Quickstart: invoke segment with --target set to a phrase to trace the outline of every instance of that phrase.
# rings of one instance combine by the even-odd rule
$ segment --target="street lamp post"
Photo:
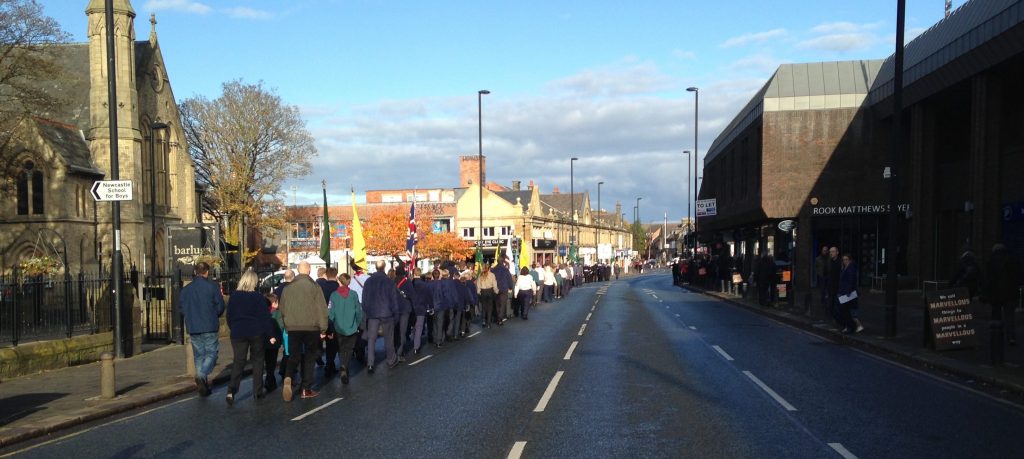
[[[699,88],[695,87],[688,87],[686,91],[695,93],[694,132],[693,166],[694,184],[694,192],[692,198],[694,202],[694,208],[696,211],[696,201],[699,192],[698,187],[697,176],[699,172],[698,160],[699,156],[698,141],[699,98]],[[694,251],[696,254],[697,244],[697,240],[695,235],[694,244]],[[695,217],[694,222],[694,232],[697,228],[697,221]]]
[[[570,160],[570,210],[569,214],[570,220],[570,239],[569,254],[570,262],[575,261],[573,260],[574,256],[572,252],[572,247],[578,247],[576,228],[576,220],[574,200],[574,169],[573,171],[574,162],[578,160],[578,158],[573,156]]]
[[[898,242],[896,230],[899,222],[899,213],[897,200],[900,159],[904,150],[902,127],[903,95],[905,0],[897,0],[897,25],[894,58],[892,133],[892,147],[890,153],[889,205],[887,249],[886,262],[887,266],[886,275],[884,316],[885,336],[896,337],[897,329],[898,287],[897,256],[896,246]],[[998,335],[1002,327],[993,327],[996,332],[992,337],[999,338],[998,349],[1002,350],[1002,339]],[[1001,359],[992,358],[994,362]],[[996,345],[993,350],[995,356]]]
[[[690,194],[687,185],[687,222],[684,228],[684,235],[689,226],[692,220],[691,211],[691,205]],[[692,173],[690,164],[689,159],[691,152],[690,150],[684,150],[683,154],[687,156],[686,162],[688,167],[687,180]]]
[[[595,244],[595,248],[598,252],[597,260],[600,262],[599,248],[600,244],[600,229],[602,212],[601,203],[601,187],[604,183],[603,181],[599,181],[597,185],[598,195],[598,218],[596,228]]]
[[[642,230],[642,225],[640,225],[640,209],[639,204],[643,197],[637,197],[636,200],[635,212],[634,225],[635,228],[641,228]],[[635,234],[633,234],[634,240],[635,238]]]
[[[477,250],[482,252],[483,220],[483,211],[482,190],[484,186],[484,171],[482,155],[482,96],[490,94],[490,90],[479,90],[478,93],[478,189],[479,211],[479,229]]]

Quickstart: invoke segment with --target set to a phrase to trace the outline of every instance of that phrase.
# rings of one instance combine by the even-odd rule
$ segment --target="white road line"
[[[506,459],[519,459],[523,452],[527,442],[525,441],[516,441],[513,446]]]
[[[592,313],[588,313],[588,315],[586,317],[585,321],[589,321],[591,319],[592,315]]]
[[[728,361],[734,361],[734,358],[732,357],[719,346],[717,345],[713,345],[712,348],[714,349]]]
[[[586,326],[585,322],[584,324],[582,324],[580,329],[578,333],[578,336],[582,336],[585,330]]]
[[[339,397],[328,402],[323,405],[294,418],[290,421],[299,421],[307,417],[328,407],[344,399]]]
[[[857,456],[848,450],[840,443],[828,443],[829,446],[841,455],[844,459],[857,459]]]
[[[533,412],[542,412],[545,410],[546,406],[553,394],[564,372],[565,371],[557,371],[553,378],[547,387],[536,407],[534,408]]]
[[[658,299],[658,297],[656,295],[652,294],[652,296],[654,299]]]
[[[594,311],[596,307],[597,306],[592,306],[591,311]]]
[[[102,424],[98,425],[54,439],[30,446],[23,449],[0,455],[0,459],[17,455],[35,449],[69,439],[92,431],[100,428],[130,420],[156,411],[196,399],[196,395],[154,408],[126,417],[118,419]]]
[[[767,393],[788,411],[798,411],[795,407],[789,403],[759,379],[749,371],[743,371],[744,374]]]
[[[690,326],[687,328],[690,328],[692,330],[696,330],[698,329],[694,326]]]
[[[422,362],[432,357],[434,355],[432,354],[428,355],[427,355],[420,359],[410,363],[409,366],[412,366]]]
[[[466,339],[471,338],[481,333],[481,331],[477,331],[467,336]]]
[[[677,318],[680,318],[681,317],[680,314],[675,314],[676,319]]]
[[[578,344],[578,341],[573,341],[567,351],[563,359],[564,360],[570,360],[571,356],[575,349]]]

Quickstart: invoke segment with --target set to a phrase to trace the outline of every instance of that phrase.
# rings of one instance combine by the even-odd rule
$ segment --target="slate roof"
[[[75,44],[53,45],[47,49],[53,53],[55,61],[63,70],[52,76],[52,79],[37,82],[43,89],[62,100],[54,112],[40,113],[40,117],[53,120],[82,129],[87,129],[90,122],[89,102],[90,90],[89,51],[88,44],[82,43]]]
[[[528,208],[532,197],[532,190],[521,190],[519,191],[499,191],[493,193],[514,205],[518,196],[519,199],[524,208]]]
[[[583,218],[586,193],[582,192],[578,192],[573,194],[568,193],[550,194],[543,194],[539,196],[542,204],[542,212],[547,215],[550,208],[554,208],[557,213],[561,213],[569,216],[574,203],[580,218]]]
[[[78,129],[72,126],[37,118],[34,121],[43,140],[50,146],[52,150],[59,153],[67,164],[70,171],[75,173],[98,176],[105,176],[104,172],[100,170],[93,164],[89,148]]]

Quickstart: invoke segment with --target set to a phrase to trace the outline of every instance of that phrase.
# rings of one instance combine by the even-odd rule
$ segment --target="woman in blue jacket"
[[[271,319],[268,302],[264,295],[255,291],[259,279],[253,270],[249,269],[241,277],[236,291],[232,293],[227,304],[227,323],[230,329],[230,334],[234,357],[231,367],[231,375],[226,398],[228,405],[233,404],[237,392],[239,388],[241,375],[247,361],[252,366],[253,392],[258,400],[267,394],[263,386],[264,352],[265,341],[276,342],[270,323]]]

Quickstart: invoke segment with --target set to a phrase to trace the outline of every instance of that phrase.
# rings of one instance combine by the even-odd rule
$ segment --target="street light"
[[[599,181],[597,185],[598,195],[598,219],[596,227],[595,245],[595,249],[598,250],[598,255],[597,257],[599,263],[600,261],[599,249],[600,243],[600,230],[602,210],[601,205],[601,186],[606,182]]]
[[[695,97],[694,131],[693,169],[694,174],[694,192],[693,197],[695,209],[696,209],[696,200],[698,196],[698,185],[696,176],[699,172],[698,161],[699,156],[698,141],[699,98],[699,89],[696,87],[688,87],[686,90],[694,93]],[[694,252],[696,253],[697,245],[696,238],[695,236]],[[697,228],[696,219],[694,219],[694,232]]]
[[[691,221],[691,203],[688,189],[687,185],[687,222],[684,228],[684,235],[686,230],[689,226]],[[689,180],[690,175],[692,174],[690,165],[689,160],[690,150],[684,150],[683,154],[687,156],[687,160],[686,161],[688,168],[687,180]]]
[[[479,229],[477,250],[482,252],[483,218],[483,211],[482,190],[484,186],[484,171],[482,155],[482,96],[490,94],[490,90],[478,90],[478,148],[478,189],[479,211]]]
[[[573,168],[574,162],[578,160],[577,156],[570,158],[570,215],[570,245],[569,252],[570,262],[574,261],[573,259],[572,248],[577,245],[576,236],[576,220],[574,200],[574,178],[573,180],[574,173]]]

